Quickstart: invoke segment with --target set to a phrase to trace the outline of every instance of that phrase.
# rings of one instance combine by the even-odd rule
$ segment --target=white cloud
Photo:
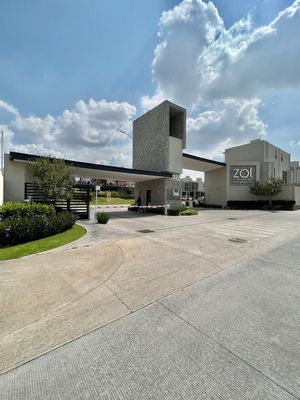
[[[27,142],[26,144],[10,144],[11,149],[22,152],[38,154],[51,154],[81,160],[96,162],[100,160],[110,164],[116,163],[119,165],[129,166],[131,162],[131,140],[125,135],[120,132],[120,129],[130,133],[132,128],[132,120],[137,108],[128,103],[110,102],[103,100],[98,101],[91,99],[86,103],[80,99],[71,110],[65,110],[62,114],[57,117],[49,115],[43,118],[35,116],[22,117],[19,113],[15,114],[9,125],[14,131],[23,136]]]
[[[259,115],[260,97],[265,91],[290,87],[300,86],[300,0],[296,0],[292,5],[283,11],[269,24],[255,29],[249,16],[227,29],[215,6],[210,2],[206,3],[201,0],[183,0],[180,4],[161,15],[159,32],[160,42],[155,50],[152,66],[153,79],[156,84],[155,95],[142,97],[141,104],[144,109],[148,109],[167,99],[186,107],[193,117],[188,120],[187,132],[188,142],[191,151],[203,154],[210,148],[214,155],[220,157],[223,147],[243,143],[249,139],[267,134],[267,124],[262,121]]]
[[[160,21],[160,29],[159,34],[161,41],[156,48],[152,66],[152,71],[154,80],[157,84],[157,89],[154,97],[145,96],[142,100],[142,104],[144,108],[155,105],[163,98],[167,98],[187,107],[192,107],[199,101],[201,84],[199,77],[199,57],[224,29],[223,21],[218,14],[216,7],[210,2],[207,4],[200,0],[185,0],[170,11],[163,12]]]
[[[118,131],[121,129],[126,131],[131,130],[131,124],[132,118],[136,111],[136,108],[126,102],[121,103],[115,102],[107,102],[106,100],[96,101],[91,99],[86,103],[81,100],[76,103],[73,109],[64,111],[61,116],[55,117],[48,115],[44,118],[30,116],[25,118],[19,115],[15,119],[11,124],[12,128],[22,131],[35,138],[37,135],[50,142],[58,141],[63,144],[75,146],[86,146],[90,147],[97,146],[106,146],[118,141],[124,141],[124,135]]]
[[[55,118],[48,114],[45,118],[34,117],[36,116],[22,117],[21,115],[17,115],[15,119],[11,122],[10,126],[14,129],[23,132],[36,140],[40,139],[49,141],[53,140],[55,131],[57,130],[57,122]]]
[[[0,108],[1,108],[7,112],[13,114],[17,116],[19,114],[17,108],[16,108],[10,104],[0,99]]]
[[[142,97],[142,104],[144,108],[155,105],[163,99],[167,98],[192,109],[198,106],[200,102],[216,99],[257,97],[266,89],[300,86],[300,0],[296,0],[292,5],[283,11],[268,25],[257,28],[253,28],[250,17],[242,20],[233,25],[230,29],[226,30],[223,21],[214,5],[200,0],[183,0],[180,4],[169,11],[163,13],[161,17],[159,35],[161,40],[156,48],[152,65],[153,78],[157,85],[156,93],[153,97],[147,96]]]
[[[300,140],[294,141],[296,140],[293,140],[289,142],[289,144],[290,146],[295,148],[296,147],[300,147]]]
[[[64,158],[65,158],[63,153],[59,151],[49,148],[46,147],[42,144],[30,143],[32,144],[11,144],[10,149],[12,151],[35,155],[51,155],[55,157]]]
[[[244,24],[238,24],[228,31],[224,32],[217,42],[211,44],[207,52],[201,54],[199,61],[201,65],[199,80],[202,80],[202,90],[208,98],[226,98],[230,97],[241,98],[247,98],[258,95],[268,89],[277,89],[300,86],[300,7],[300,0],[296,0],[293,4],[278,15],[276,19],[268,25],[252,30],[249,22],[246,30]]]
[[[6,124],[0,124],[0,132],[3,131],[4,152],[7,152],[12,146],[12,142],[15,135],[14,132],[11,131]]]
[[[210,154],[210,156],[219,157],[226,147],[230,147],[247,142],[251,139],[265,136],[267,127],[260,119],[258,115],[258,108],[262,102],[258,99],[246,100],[236,100],[231,99],[227,100],[214,102],[214,111],[204,111],[194,118],[189,117],[187,120],[187,128],[188,132],[187,141],[187,150],[195,153],[201,151],[201,154]]]

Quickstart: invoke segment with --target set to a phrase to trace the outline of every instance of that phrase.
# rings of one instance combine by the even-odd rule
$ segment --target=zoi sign
[[[251,185],[255,183],[256,179],[256,165],[231,165],[230,168],[230,184],[233,185]]]

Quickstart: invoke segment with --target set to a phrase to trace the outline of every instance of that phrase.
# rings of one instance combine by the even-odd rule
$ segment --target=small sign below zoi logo
[[[230,184],[233,185],[249,185],[247,186],[254,184],[256,180],[256,166],[254,165],[231,165],[230,168]]]

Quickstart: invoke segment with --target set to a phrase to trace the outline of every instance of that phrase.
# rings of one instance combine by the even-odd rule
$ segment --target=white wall
[[[258,180],[262,179],[277,178],[283,179],[283,171],[288,172],[290,167],[290,154],[264,140],[258,140],[253,142],[225,150],[225,160],[226,164],[233,164],[242,161],[248,162],[255,160],[261,163],[260,174]],[[275,177],[274,174],[274,169],[275,171]]]
[[[25,198],[25,182],[31,181],[29,172],[28,168],[24,162],[15,161],[11,160],[9,154],[5,154],[4,161],[4,202],[11,201],[23,201]]]
[[[211,171],[205,173],[205,203],[209,205],[219,205],[223,207],[226,206],[226,183],[227,179],[226,174],[226,166],[218,169]]]
[[[175,174],[181,174],[182,172],[183,163],[182,150],[182,140],[174,137],[169,136],[169,167],[168,171],[169,171]]]
[[[295,206],[300,206],[300,187],[290,184],[286,184],[288,185],[283,185],[282,191],[273,198],[275,200],[294,200],[295,202]]]

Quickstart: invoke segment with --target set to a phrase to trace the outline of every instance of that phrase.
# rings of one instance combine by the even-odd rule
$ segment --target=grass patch
[[[196,215],[199,213],[196,210],[192,209],[188,209],[183,211],[182,212],[181,210],[180,215],[184,216],[191,215]]]
[[[87,232],[84,228],[78,225],[74,225],[72,228],[64,232],[51,236],[37,240],[22,244],[5,248],[0,249],[0,260],[7,260],[22,257],[28,255],[35,254],[44,251],[50,250],[54,248],[62,246],[68,243],[76,240],[83,236]]]
[[[135,202],[134,199],[125,199],[116,197],[112,197],[110,201],[107,201],[107,199],[102,197],[98,197],[97,200],[97,205],[124,205],[122,204],[130,205],[134,203]],[[91,201],[90,204],[91,205],[95,205],[95,201]]]

